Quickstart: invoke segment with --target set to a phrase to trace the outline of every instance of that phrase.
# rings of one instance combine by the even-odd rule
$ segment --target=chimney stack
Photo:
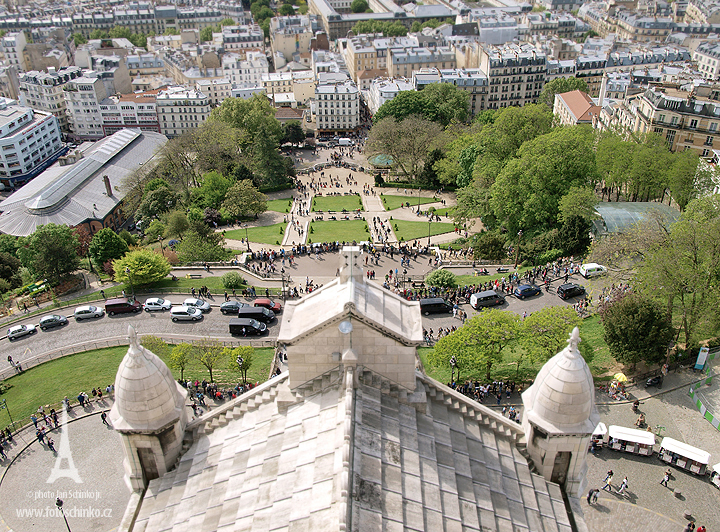
[[[112,198],[112,190],[110,182],[108,175],[103,175],[103,179],[105,186],[107,195]]]

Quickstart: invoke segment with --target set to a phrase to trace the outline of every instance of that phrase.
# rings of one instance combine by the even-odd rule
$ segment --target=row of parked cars
[[[168,300],[158,297],[148,298],[143,304],[131,298],[116,298],[105,301],[104,308],[91,305],[77,307],[72,316],[78,322],[88,319],[97,319],[103,317],[105,313],[112,316],[117,314],[146,312],[169,311],[172,322],[185,321],[200,321],[204,314],[211,310],[210,304],[202,299],[186,298],[181,305],[174,305]],[[222,304],[220,308],[221,312],[235,317],[230,323],[230,333],[244,335],[260,335],[268,332],[268,323],[276,319],[275,314],[281,312],[282,308],[280,304],[267,298],[258,298],[252,304],[236,301],[229,301]],[[37,327],[44,331],[53,328],[66,325],[68,321],[67,317],[56,314],[41,317],[38,326],[31,324],[14,325],[8,329],[7,336],[11,341],[37,332]]]
[[[478,310],[485,307],[490,307],[503,304],[506,296],[494,290],[488,290],[470,295],[470,304],[474,310]],[[443,313],[452,312],[453,306],[441,298],[428,298],[420,300],[420,304],[421,312],[426,316],[432,313]],[[560,298],[564,300],[585,295],[585,287],[574,283],[567,283],[557,287],[557,293]],[[542,291],[540,287],[533,285],[520,285],[514,291],[514,295],[520,300],[540,294]]]

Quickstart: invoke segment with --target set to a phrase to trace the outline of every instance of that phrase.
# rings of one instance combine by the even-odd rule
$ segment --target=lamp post
[[[130,282],[131,292],[134,299],[135,294],[134,293],[134,284],[133,286],[131,271],[129,267],[126,267],[125,272],[128,277],[128,281]]]
[[[68,522],[65,515],[63,511],[63,506],[64,502],[59,498],[57,498],[56,501],[56,506],[62,515],[66,525],[68,532],[71,532]]]
[[[282,295],[283,301],[284,303],[286,300],[286,292],[285,285],[286,281],[285,276],[285,271],[284,266],[281,270],[282,291]]]
[[[247,251],[249,252],[251,251],[249,243],[248,232],[248,224],[243,222],[242,227],[246,228],[245,229],[246,233],[246,239]]]
[[[517,245],[515,262],[514,269],[517,269],[518,264],[519,260],[520,246],[520,242],[523,235],[523,231],[519,230],[517,234],[518,236],[518,241]]]
[[[160,245],[161,249],[161,252],[164,257],[164,249],[162,240],[163,240],[162,236],[158,236],[158,241]]]
[[[244,363],[244,358],[243,360],[242,356],[238,355],[237,359],[236,357],[236,362],[241,373],[241,375],[243,379],[243,384],[245,384],[245,377],[243,372],[242,367]]]
[[[428,220],[428,248],[430,247],[431,231],[431,226],[432,220]]]
[[[454,381],[454,374],[456,366],[457,360],[456,362],[456,358],[453,354],[450,359],[451,371],[451,385]]]

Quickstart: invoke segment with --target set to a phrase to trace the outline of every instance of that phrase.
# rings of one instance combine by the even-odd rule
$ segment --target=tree
[[[72,35],[72,39],[76,47],[86,43],[88,42],[86,38],[80,33],[75,33]]]
[[[437,147],[429,152],[426,158],[421,172],[418,177],[418,183],[428,188],[439,188],[440,186],[439,176],[435,168],[435,165],[444,158],[443,151]]]
[[[185,263],[194,262],[213,262],[225,260],[227,254],[222,246],[223,238],[222,233],[208,232],[199,232],[197,224],[207,227],[203,222],[191,222],[191,228],[183,235],[183,239],[176,247],[176,252],[180,261]]]
[[[284,134],[283,141],[285,143],[289,143],[294,145],[298,145],[305,140],[305,133],[299,121],[294,120],[290,121],[283,125]]]
[[[591,243],[590,231],[592,226],[590,221],[579,216],[573,216],[564,220],[559,231],[559,240],[566,255],[583,256]]]
[[[199,34],[199,38],[201,43],[211,41],[213,37],[213,29],[215,29],[211,26],[209,26],[202,29]]]
[[[220,121],[240,130],[241,135],[239,141],[241,150],[245,150],[252,145],[260,130],[261,125],[265,127],[264,134],[269,135],[274,144],[278,144],[283,138],[282,126],[275,118],[275,110],[269,102],[267,97],[263,94],[255,94],[250,99],[232,98],[227,98],[211,112],[210,121]]]
[[[473,258],[495,261],[503,260],[508,256],[504,247],[505,241],[497,232],[491,231],[484,231],[476,235],[472,243],[473,253]]]
[[[669,343],[674,336],[672,326],[660,307],[654,302],[637,294],[623,293],[607,303],[603,303],[600,308],[600,314],[604,329],[604,338],[613,357],[624,364],[631,364],[634,372],[637,363],[641,361],[649,364],[659,362],[664,357]]]
[[[231,180],[225,177],[217,171],[212,171],[202,175],[202,182],[201,186],[193,191],[193,203],[198,206],[204,208],[210,207],[218,209],[224,200],[227,193],[233,184]]]
[[[150,285],[166,277],[171,272],[171,267],[168,261],[164,256],[145,248],[126,253],[122,258],[113,261],[114,277],[116,282],[129,284],[134,287]]]
[[[465,122],[468,117],[468,110],[469,94],[449,83],[435,83],[427,86],[421,91],[402,91],[393,99],[385,102],[378,110],[373,119],[376,124],[388,117],[392,117],[399,121],[414,115],[418,115],[427,120],[439,123],[444,128],[452,122]]]
[[[191,363],[195,358],[195,349],[191,344],[181,343],[174,346],[171,351],[169,357],[169,364],[173,369],[180,370],[181,373],[180,380],[184,380],[184,371]]]
[[[79,241],[69,226],[50,223],[37,228],[33,234],[23,240],[23,247],[18,251],[18,255],[23,264],[39,276],[48,278],[55,283],[59,283],[64,277],[77,269],[80,261],[77,252]]]
[[[121,258],[124,254],[128,252],[129,248],[126,242],[113,230],[109,228],[103,228],[94,235],[90,244],[89,249],[90,256],[94,259],[97,264],[102,265],[106,262]]]
[[[574,217],[579,217],[587,221],[591,221],[600,217],[594,207],[600,202],[591,187],[571,187],[565,195],[560,200],[558,206],[558,220],[562,223],[568,219]]]
[[[160,238],[165,234],[166,230],[165,224],[158,220],[153,220],[149,225],[144,231],[148,241],[152,242],[156,241]]]
[[[437,287],[454,288],[457,286],[457,280],[455,274],[454,274],[448,270],[440,268],[430,273],[425,280],[428,285]]]
[[[465,325],[453,333],[440,339],[428,356],[428,360],[434,367],[446,367],[449,363],[451,357],[455,355],[458,370],[477,372],[484,371],[486,380],[491,380],[491,371],[493,364],[501,362],[503,350],[517,340],[520,326],[520,318],[515,314],[502,311],[495,309],[491,309],[472,317]]]
[[[135,236],[131,234],[128,230],[124,229],[119,234],[120,238],[124,240],[128,246],[129,247],[138,245],[137,244],[137,240]]]
[[[399,22],[394,22],[374,20],[365,20],[357,23],[353,26],[352,30],[355,35],[373,33],[380,33],[386,37],[406,36],[408,32],[407,28]]]
[[[532,364],[539,362],[543,363],[553,356],[560,350],[573,328],[580,325],[581,320],[573,309],[567,306],[552,306],[533,312],[523,320],[521,330],[521,344],[523,348],[520,353],[517,364],[519,370],[523,354],[526,353]]]
[[[179,34],[179,32],[177,28],[173,27],[169,27],[164,30],[163,35],[168,36],[180,35]]]
[[[267,210],[267,197],[256,188],[251,181],[247,180],[236,182],[229,190],[223,203],[223,207],[233,218],[248,217],[263,213]]]
[[[76,250],[77,254],[81,257],[85,257],[87,254],[93,237],[89,231],[86,227],[81,225],[82,226],[74,226],[73,231],[78,240],[78,246]],[[0,245],[0,251],[4,251],[2,245]],[[8,235],[2,235],[5,236],[10,236]],[[15,252],[13,250],[13,255]]]
[[[402,173],[409,181],[415,181],[423,167],[423,163],[440,133],[441,127],[437,124],[413,115],[398,122],[394,118],[389,117],[379,122],[371,129],[369,138],[366,145],[366,152],[371,155],[378,154],[388,155],[392,158],[394,168]]]
[[[365,0],[353,0],[350,7],[352,12],[355,13],[364,13],[369,7],[368,2]]]
[[[711,171],[706,163],[700,164],[700,158],[695,150],[686,150],[677,152],[672,155],[673,160],[671,169],[668,173],[668,186],[671,196],[677,203],[681,211],[685,209],[688,203],[692,200],[712,189],[712,184]]]
[[[22,285],[22,279],[20,275],[21,261],[15,256],[5,252],[0,252],[0,278],[8,283],[8,289],[12,288],[16,288]]]
[[[283,16],[287,16],[294,15],[295,11],[292,6],[287,4],[283,4],[279,9],[278,11],[279,15]]]
[[[142,346],[161,358],[169,357],[171,351],[170,347],[165,341],[158,337],[153,335],[146,335],[142,337],[140,342]]]
[[[181,211],[171,211],[166,218],[166,227],[164,235],[166,237],[180,237],[189,229],[189,223],[186,215]]]
[[[252,346],[239,346],[234,348],[224,348],[223,353],[226,358],[229,370],[234,373],[239,373],[243,380],[243,384],[247,382],[247,372],[252,366],[253,361],[254,349]],[[238,365],[238,358],[242,358],[242,364]]]
[[[219,341],[215,340],[205,339],[198,344],[197,349],[197,358],[202,365],[209,371],[210,382],[214,382],[213,377],[213,369],[218,367],[224,357],[224,347]]]
[[[5,234],[0,234],[0,252],[4,252],[8,253],[12,255],[16,255],[20,245],[17,237],[11,235]]]
[[[147,221],[169,211],[174,207],[177,201],[177,195],[167,187],[161,187],[146,194],[141,203],[138,209],[141,217]]]
[[[543,103],[551,108],[554,106],[555,95],[578,90],[587,93],[588,89],[587,83],[581,78],[572,77],[568,78],[557,78],[545,84],[538,99],[538,103]]]

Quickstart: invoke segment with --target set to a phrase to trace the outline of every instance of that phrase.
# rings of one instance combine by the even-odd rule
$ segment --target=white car
[[[184,299],[183,306],[194,307],[198,309],[204,313],[209,312],[211,308],[209,303],[200,299],[192,298]]]
[[[607,273],[607,269],[606,267],[596,263],[588,263],[580,266],[579,271],[582,276],[587,279],[593,277],[603,275]]]
[[[159,298],[147,298],[142,308],[147,312],[154,311],[163,311],[170,310],[172,304],[170,301]]]
[[[34,334],[36,331],[36,327],[32,324],[27,325],[19,325],[13,326],[8,329],[7,336],[9,340],[13,340],[19,338],[23,336]]]
[[[77,307],[74,312],[74,317],[78,322],[84,319],[101,318],[104,314],[104,309],[89,305],[85,306]]]

